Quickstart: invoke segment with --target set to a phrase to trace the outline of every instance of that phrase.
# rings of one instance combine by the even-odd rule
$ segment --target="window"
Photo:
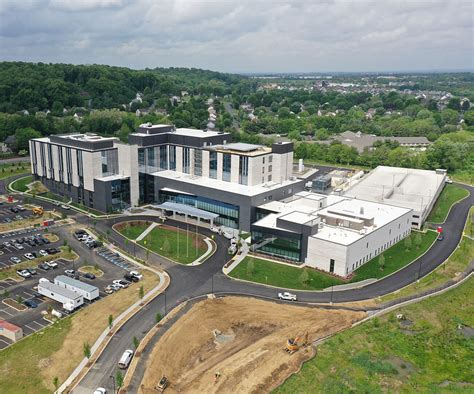
[[[366,248],[368,248],[369,244],[367,241]]]
[[[263,157],[263,161],[262,164],[265,164],[265,157]]]
[[[161,145],[159,149],[160,159],[160,170],[167,170],[168,168],[168,146],[164,145],[162,147]]]
[[[229,154],[223,154],[223,170],[222,179],[225,181],[230,181],[231,175],[231,155]]]
[[[190,148],[188,147],[184,147],[183,149],[183,153],[182,162],[183,172],[189,174],[190,172]]]
[[[239,183],[242,184],[247,185],[248,183],[248,163],[249,161],[247,156],[239,156]]]
[[[195,149],[194,152],[194,175],[199,176],[203,175],[202,174],[202,150],[200,149]]]
[[[217,152],[213,151],[211,151],[209,155],[209,174],[210,178],[216,179],[217,177],[217,165],[218,161],[217,156]]]
[[[169,169],[172,170],[176,170],[176,146],[174,145],[170,145],[169,148]]]
[[[114,150],[106,150],[101,152],[101,160],[102,172],[102,176],[107,176],[114,175],[118,174],[118,154],[117,149],[112,149]]]
[[[268,175],[268,182],[271,182],[272,180],[272,175],[270,175],[272,174]]]
[[[330,272],[333,273],[334,271],[335,261],[334,259],[330,259]]]
[[[269,165],[268,170],[270,172],[272,172],[272,165]]]
[[[272,163],[273,156],[271,155],[269,155],[269,159],[268,162],[271,163]]]

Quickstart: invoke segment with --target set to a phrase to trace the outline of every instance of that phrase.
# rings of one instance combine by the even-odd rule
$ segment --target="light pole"
[[[115,394],[116,390],[115,383],[115,377],[112,375],[110,375],[111,380],[112,378],[113,384],[113,394]]]

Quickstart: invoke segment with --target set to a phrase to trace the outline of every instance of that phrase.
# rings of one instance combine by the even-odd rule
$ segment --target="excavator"
[[[308,339],[308,331],[304,336],[304,341],[300,343],[300,341],[302,338],[302,336],[298,336],[294,338],[289,338],[287,341],[286,346],[284,350],[291,355],[292,354],[299,350],[300,348],[305,347],[309,344]]]

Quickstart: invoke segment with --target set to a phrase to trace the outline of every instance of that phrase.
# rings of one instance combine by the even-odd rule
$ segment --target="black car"
[[[9,209],[11,210],[10,211],[14,213],[18,213],[19,211],[17,208],[13,207]]]
[[[129,282],[138,282],[139,280],[140,279],[135,276],[128,273],[124,275],[124,279]]]
[[[48,265],[45,263],[41,263],[37,266],[40,268],[46,271],[48,271],[50,269],[49,265]]]
[[[35,301],[31,300],[26,300],[25,302],[24,300],[24,305],[30,308],[37,308],[38,306],[38,305]]]
[[[36,269],[32,268],[27,268],[26,270],[32,275],[37,275],[37,273]]]
[[[44,244],[50,244],[51,243],[49,239],[43,237],[42,240]]]
[[[48,253],[49,254],[56,254],[60,252],[60,249],[56,248],[49,248],[45,249]]]
[[[96,276],[94,274],[90,273],[86,273],[82,276],[85,278],[90,279],[92,280],[96,278]]]

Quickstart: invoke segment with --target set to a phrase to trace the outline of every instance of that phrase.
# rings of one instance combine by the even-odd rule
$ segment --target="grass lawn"
[[[437,287],[451,279],[456,279],[458,273],[464,271],[474,256],[474,240],[464,236],[461,241],[460,245],[444,264],[440,266],[435,270],[421,279],[419,283],[414,283],[394,293],[389,294],[378,299],[377,302],[384,302],[426,291]],[[470,211],[468,220],[465,227],[465,233],[468,234],[471,227],[471,219],[474,214],[474,207],[472,207]]]
[[[7,164],[0,164],[0,180],[1,180],[5,179],[11,176],[22,174],[27,174],[31,172],[31,168],[29,164],[30,163],[24,162],[23,163]]]
[[[0,393],[50,393],[54,390],[53,379],[58,376],[59,385],[65,380],[83,358],[83,343],[93,344],[100,334],[108,325],[108,316],[111,315],[115,317],[128,308],[131,304],[139,299],[138,290],[143,285],[146,293],[158,283],[158,277],[154,274],[145,271],[143,280],[92,304],[73,315],[65,318],[45,329],[28,337],[7,349],[0,352]],[[129,343],[132,347],[132,337]]]
[[[12,183],[11,187],[15,190],[21,192],[26,192],[28,189],[27,185],[32,182],[33,182],[33,177],[31,174],[30,176],[26,176],[18,179]]]
[[[427,221],[434,223],[442,223],[445,221],[449,211],[452,205],[469,195],[468,191],[458,186],[451,184],[447,184],[444,188],[434,206],[433,209],[427,219]]]
[[[103,276],[104,272],[100,269],[95,267],[96,266],[88,265],[84,265],[78,269],[79,272],[84,273],[90,273],[96,276],[96,277],[100,277]]]
[[[197,235],[193,232],[190,231],[188,236],[185,231],[179,231],[179,236],[175,228],[161,225],[155,228],[142,240],[138,243],[158,254],[180,263],[187,264],[191,263],[207,251],[207,246],[203,240],[202,235]]]
[[[339,279],[312,269],[306,268],[303,269],[247,256],[239,265],[230,272],[229,276],[236,278],[270,285],[289,289],[310,290],[320,290],[335,285],[343,284],[344,282]],[[308,272],[308,279],[304,284],[301,277],[303,272]],[[249,262],[253,262],[254,267],[253,272],[249,269]]]
[[[458,329],[458,324],[474,328],[474,278],[466,283],[446,293],[397,310],[336,335],[319,346],[315,357],[304,364],[301,371],[287,380],[275,393],[335,393],[358,392],[371,393],[394,392],[418,393],[453,392],[472,392],[474,383],[472,349],[472,337]],[[398,313],[405,314],[408,326],[404,326],[395,318]]]
[[[428,250],[435,241],[437,237],[437,233],[434,231],[428,231],[425,233],[413,231],[410,236],[412,245],[409,250],[406,249],[405,244],[405,240],[402,240],[382,253],[385,259],[383,271],[380,267],[379,262],[380,254],[356,270],[350,282],[356,282],[371,278],[382,278],[394,272],[407,265]],[[415,239],[418,233],[422,242],[418,249],[415,245]]]
[[[119,230],[120,233],[127,238],[131,240],[134,240],[140,236],[149,226],[149,224],[142,223],[138,224],[128,225]]]

